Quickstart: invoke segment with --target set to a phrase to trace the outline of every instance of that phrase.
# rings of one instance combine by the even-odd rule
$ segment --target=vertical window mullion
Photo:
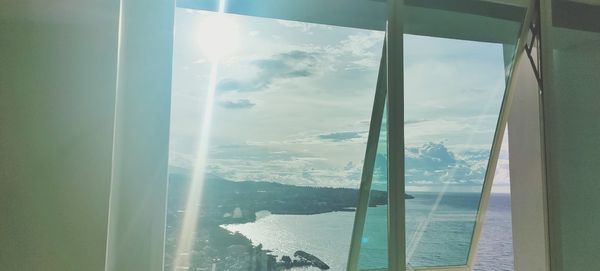
[[[388,270],[395,271],[404,270],[406,265],[405,246],[405,207],[404,154],[404,87],[403,64],[403,33],[401,12],[403,0],[388,0],[388,17],[386,33],[386,63],[388,98],[388,120],[387,124],[388,140],[388,266]]]

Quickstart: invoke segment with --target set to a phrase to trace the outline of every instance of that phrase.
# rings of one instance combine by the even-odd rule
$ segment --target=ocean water
[[[407,256],[411,265],[418,266],[463,265],[467,259],[479,197],[479,194],[448,193],[441,197],[431,193],[414,193],[415,199],[407,200]],[[317,256],[329,265],[332,270],[345,270],[354,216],[354,212],[335,212],[315,215],[269,215],[252,223],[227,225],[223,228],[246,235],[254,244],[262,244],[265,249],[272,250],[274,255],[291,255],[298,250],[303,250]],[[510,196],[503,194],[492,194],[479,247],[474,270],[484,271],[512,271],[512,239],[510,215]],[[362,243],[359,264],[362,268],[384,268],[387,261],[387,249],[386,206],[369,208]]]
[[[483,230],[478,249],[478,252],[473,271],[514,271],[514,266],[512,240],[511,213],[510,194],[492,194],[487,211]]]

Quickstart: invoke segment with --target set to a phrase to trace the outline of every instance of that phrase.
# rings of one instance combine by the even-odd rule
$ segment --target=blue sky
[[[215,61],[206,55],[217,50],[227,50],[219,60],[210,129],[207,170],[212,174],[233,180],[259,180],[301,185],[345,187],[358,187],[384,34],[380,32],[233,15],[225,15],[227,22],[224,27],[210,26],[212,13],[177,8],[175,32],[170,165],[190,169],[197,159],[195,149],[201,133],[198,128],[204,116],[209,85],[209,75]],[[480,187],[504,88],[504,71],[501,45],[412,36],[405,36],[405,58],[407,173],[407,187],[411,190],[434,190],[444,184],[452,190],[471,191]],[[212,45],[207,36],[221,43]]]

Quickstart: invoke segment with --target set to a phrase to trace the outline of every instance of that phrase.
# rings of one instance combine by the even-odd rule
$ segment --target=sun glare
[[[224,14],[225,6],[225,0],[219,0],[219,9],[217,13],[211,15],[203,20],[199,26],[199,46],[202,52],[212,63],[209,77],[207,97],[204,106],[204,115],[198,126],[200,138],[197,147],[195,161],[189,186],[184,215],[178,240],[176,255],[173,264],[173,270],[189,270],[191,262],[191,256],[194,252],[195,233],[199,217],[199,211],[198,207],[201,203],[207,165],[207,155],[208,151],[215,93],[219,63],[222,58],[235,52],[238,45],[239,29],[238,25],[234,18],[228,17]],[[213,263],[213,271],[216,267]]]
[[[228,15],[221,13],[217,13],[204,18],[199,27],[198,38],[199,46],[204,56],[212,61],[218,61],[224,57],[232,55],[236,51],[239,46],[239,26],[235,19]]]

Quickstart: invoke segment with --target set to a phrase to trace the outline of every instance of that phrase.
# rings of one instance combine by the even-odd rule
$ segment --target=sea
[[[479,200],[479,193],[422,193],[411,193],[415,198],[406,200],[406,218],[407,258],[410,265],[416,267],[457,266],[464,265],[468,257]],[[345,270],[347,261],[355,212],[335,212],[312,215],[266,215],[262,212],[260,219],[252,223],[224,225],[223,227],[232,232],[238,232],[249,238],[255,245],[262,244],[264,249],[271,250],[273,255],[281,256],[285,255],[292,256],[296,250],[303,250],[318,257],[330,266],[332,270]],[[483,229],[479,242],[473,270],[480,271],[513,271],[510,194],[493,193],[490,198]],[[362,269],[385,268],[387,263],[387,205],[368,208],[358,265]],[[297,270],[312,270],[311,267]]]

